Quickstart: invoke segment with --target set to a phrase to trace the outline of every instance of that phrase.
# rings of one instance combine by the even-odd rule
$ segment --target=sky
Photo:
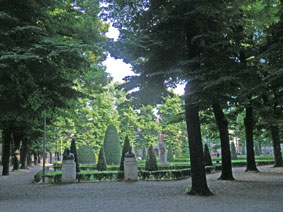
[[[113,78],[114,82],[125,82],[122,80],[125,76],[136,75],[131,71],[131,67],[130,65],[125,63],[121,60],[117,60],[112,57],[109,56],[111,55],[108,55],[106,60],[102,63],[106,66],[106,70]],[[116,41],[119,35],[119,31],[113,27],[111,26],[110,25],[109,30],[106,35],[107,37],[112,38]],[[173,90],[180,95],[183,95],[184,93],[184,85],[178,85],[176,89]]]

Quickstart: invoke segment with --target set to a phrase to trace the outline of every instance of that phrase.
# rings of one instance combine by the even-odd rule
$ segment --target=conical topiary
[[[169,146],[167,155],[167,159],[169,162],[173,162],[174,160],[173,151],[171,146]]]
[[[106,161],[108,165],[114,164],[118,165],[120,162],[121,155],[120,146],[120,142],[118,134],[114,125],[109,125],[106,131],[104,141],[104,149]]]
[[[126,136],[124,143],[123,149],[122,152],[121,160],[120,165],[120,171],[124,171],[124,166],[125,154],[130,151],[130,147],[131,148],[128,136]]]
[[[148,150],[147,158],[145,168],[145,170],[149,171],[153,171],[158,170],[158,168],[156,158],[152,145],[151,144]]]
[[[73,136],[71,144],[71,148],[69,149],[71,149],[71,153],[75,154],[74,155],[76,166],[76,172],[80,172],[80,170],[78,158],[75,139]]]
[[[205,144],[204,149],[204,165],[207,166],[212,166],[213,165],[212,162],[211,156],[209,150],[208,146],[209,145]]]
[[[107,169],[107,165],[105,157],[105,155],[103,147],[101,147],[99,154],[97,166],[97,170],[102,171],[108,170]]]
[[[231,142],[230,147],[231,145],[231,159],[233,160],[237,160],[237,157],[236,150],[234,142]]]

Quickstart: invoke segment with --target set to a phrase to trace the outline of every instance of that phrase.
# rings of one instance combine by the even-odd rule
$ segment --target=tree
[[[157,106],[158,113],[159,117],[159,125],[161,125],[161,131],[165,136],[165,143],[171,147],[173,151],[177,150],[181,151],[182,147],[182,143],[184,139],[184,135],[186,132],[185,128],[186,128],[185,124],[184,115],[184,105],[182,104],[183,100],[178,95],[173,93],[172,96],[168,96],[164,99],[164,103]]]
[[[152,105],[148,105],[144,106],[144,105],[139,108],[141,110],[140,111],[137,115],[137,128],[135,132],[136,134],[136,147],[141,149],[145,146],[149,146],[151,144],[155,144],[158,142],[157,139],[157,135],[160,134],[160,127],[156,121],[156,118],[153,112],[154,107]]]
[[[196,102],[194,94],[196,90],[195,87],[199,84],[196,82],[191,82],[186,85],[185,94],[186,119],[188,133],[188,137],[190,152],[191,171],[192,177],[192,187],[188,194],[195,195],[200,195],[207,196],[212,194],[208,188],[206,179],[204,163],[203,150],[201,138],[201,134],[199,116],[199,107]]]
[[[282,48],[282,44],[281,37],[282,33],[283,17],[283,9],[282,0],[273,5],[273,10],[277,14],[271,18],[277,18],[270,26],[271,27],[266,28],[265,32],[267,36],[265,41],[262,45],[262,51],[258,58],[261,62],[263,73],[263,81],[262,85],[270,91],[270,95],[267,97],[265,97],[265,105],[268,105],[272,114],[273,114],[271,120],[269,115],[270,127],[272,137],[275,159],[275,166],[283,166],[282,154],[281,153],[280,140],[279,125],[282,124],[281,118],[283,113],[282,96],[282,85],[281,81],[283,74],[282,63],[281,65],[282,52],[277,50]]]
[[[171,146],[169,146],[168,150],[167,159],[169,162],[173,162],[174,160],[173,151]]]
[[[235,145],[234,141],[233,143],[232,141],[230,146],[231,148],[231,156],[232,160],[237,160],[238,159],[237,156]]]
[[[246,107],[246,116],[244,120],[246,135],[246,140],[247,158],[247,166],[246,171],[258,171],[257,167],[256,167],[254,151],[253,131],[253,108],[251,107]]]
[[[219,179],[224,180],[234,180],[232,172],[232,168],[231,157],[229,141],[228,125],[228,121],[227,121],[223,112],[218,103],[215,103],[212,105],[215,116],[216,121],[219,129],[220,138],[221,142],[222,162],[222,171],[221,175]]]
[[[84,82],[80,85],[88,85],[87,81],[83,79],[87,73],[94,72],[99,65],[98,64],[103,58],[102,44],[104,40],[105,27],[98,18],[98,1],[89,2],[85,1],[53,1],[51,2],[30,0],[22,2],[10,2],[3,0],[0,3],[1,10],[0,23],[2,27],[0,31],[1,45],[2,47],[0,51],[1,57],[0,61],[1,71],[0,79],[1,83],[5,83],[5,87],[0,89],[1,97],[1,118],[0,123],[2,128],[9,123],[15,127],[28,125],[27,129],[32,130],[34,126],[32,122],[42,118],[41,115],[42,111],[47,110],[51,113],[56,107],[61,108],[65,108],[69,105],[70,99],[74,99],[82,94],[75,89],[78,82]]]
[[[144,145],[142,153],[142,160],[146,160],[147,156],[146,147]]]
[[[121,155],[120,144],[120,140],[116,129],[115,126],[111,125],[109,125],[105,133],[104,141],[104,145],[103,145],[105,153],[106,161],[108,165],[114,164],[118,164],[120,163]]]
[[[213,166],[211,157],[208,146],[209,145],[205,144],[204,149],[204,154],[203,152],[204,156],[204,160],[205,166],[212,166],[212,164]]]

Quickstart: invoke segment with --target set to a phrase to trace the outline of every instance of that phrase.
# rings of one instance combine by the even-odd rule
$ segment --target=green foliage
[[[147,157],[146,161],[145,170],[149,171],[153,171],[158,170],[158,168],[156,158],[152,145],[150,145],[147,152]]]
[[[96,162],[96,160],[93,149],[89,146],[85,145],[81,146],[80,146],[77,152],[78,155],[78,159],[79,163],[84,164],[95,164]]]
[[[152,105],[149,105],[145,106],[139,107],[140,111],[137,115],[137,120],[138,124],[137,125],[138,129],[136,132],[136,147],[140,149],[141,149],[145,146],[149,146],[148,145],[157,143],[157,136],[161,131],[160,126],[159,124],[155,122],[155,117],[156,118],[153,112],[153,108],[154,109]]]
[[[41,170],[37,172],[34,176],[34,180],[35,182],[39,182],[42,181],[43,174],[43,170]],[[45,173],[48,173],[49,171],[49,167],[45,167]]]
[[[169,146],[167,155],[167,159],[169,162],[173,162],[174,160],[173,151],[171,146]]]
[[[102,171],[107,170],[107,165],[105,157],[105,155],[103,147],[101,147],[99,154],[97,166],[97,170]]]
[[[107,164],[118,164],[120,163],[121,155],[120,144],[120,140],[117,132],[115,126],[111,125],[109,125],[106,131],[104,141],[104,150]]]
[[[124,171],[124,166],[125,154],[128,152],[130,152],[131,148],[128,136],[126,136],[123,147],[121,159],[120,166],[120,171]]]
[[[142,160],[146,160],[147,156],[146,147],[144,146],[142,150]]]
[[[209,151],[208,145],[206,143],[204,146],[204,165],[207,166],[212,166],[212,162],[211,155]]]
[[[261,155],[260,146],[258,141],[255,141],[254,143],[255,153],[256,157],[257,156]]]
[[[185,169],[169,170],[148,171],[144,170],[142,170],[138,172],[139,179],[146,180],[176,180],[185,178],[189,177],[191,173],[191,169],[189,168]]]
[[[173,152],[174,151],[176,150],[180,152],[182,151],[182,143],[187,140],[186,139],[187,135],[186,124],[184,118],[184,105],[182,104],[183,100],[181,99],[179,95],[173,93],[172,96],[168,96],[164,99],[164,103],[159,105],[157,108],[158,109],[159,121],[159,125],[161,125],[161,132],[166,135],[165,138],[165,142],[166,144],[171,146]],[[187,150],[189,149],[185,150],[183,151],[189,151]]]
[[[236,150],[234,142],[231,142],[230,146],[231,152],[231,159],[233,160],[237,160],[237,157]]]

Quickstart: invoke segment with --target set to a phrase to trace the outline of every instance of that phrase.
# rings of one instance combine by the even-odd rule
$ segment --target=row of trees
[[[100,92],[101,88],[108,81],[102,64],[105,39],[106,25],[102,23],[98,17],[99,9],[99,1],[86,1],[82,0],[76,1],[69,0],[63,1],[48,1],[40,0],[14,1],[0,0],[0,47],[0,65],[1,69],[0,78],[1,83],[0,92],[0,125],[3,135],[3,175],[9,175],[9,161],[11,140],[13,139],[15,144],[12,154],[18,150],[21,142],[23,147],[23,157],[25,161],[29,146],[34,145],[42,140],[43,114],[47,114],[48,123],[55,121],[58,114],[64,114],[67,108],[79,106],[75,99],[88,95],[88,90],[92,93]]]
[[[218,0],[214,1],[176,0],[169,1],[151,0],[122,1],[102,0],[104,12],[100,13],[98,1],[77,0],[55,1],[39,1],[11,2],[0,0],[0,43],[1,47],[0,54],[1,79],[0,125],[3,135],[3,175],[9,174],[9,156],[17,151],[22,142],[22,158],[27,158],[28,148],[39,151],[42,138],[43,113],[47,114],[49,140],[55,140],[75,134],[78,144],[91,146],[98,152],[104,139],[104,134],[108,125],[115,125],[123,141],[127,134],[132,142],[135,138],[136,147],[143,148],[157,141],[157,134],[167,134],[167,144],[181,150],[186,145],[182,142],[188,135],[192,170],[192,185],[191,194],[211,195],[206,183],[203,157],[202,138],[214,139],[219,137],[215,130],[219,131],[222,154],[222,173],[220,178],[224,180],[233,180],[229,139],[229,130],[238,137],[247,140],[247,170],[256,170],[254,158],[254,142],[255,116],[258,121],[258,137],[266,137],[265,132],[271,132],[275,153],[276,166],[282,166],[282,157],[280,151],[280,127],[282,123],[282,70],[280,61],[282,45],[282,8],[280,0],[260,1],[244,1],[240,0],[228,1]],[[109,81],[102,64],[106,47],[113,56],[131,64],[137,75],[132,77],[126,77],[126,83],[118,86],[128,91],[139,87],[138,91],[126,93],[111,86],[104,87]],[[107,23],[103,24],[98,17],[99,13],[101,18],[108,19],[119,29],[120,35],[118,41],[110,40],[106,46]],[[186,82],[185,105],[178,96],[169,92],[167,87],[175,87],[178,82]],[[153,112],[154,107],[158,110],[159,122]],[[9,151],[12,139],[14,143],[13,150]]]
[[[139,0],[130,2],[126,0],[124,1],[105,0],[106,5],[104,17],[110,19],[119,30],[120,35],[117,41],[111,40],[109,47],[112,56],[123,59],[126,63],[130,63],[136,76],[126,78],[127,82],[124,86],[127,90],[139,87],[139,91],[132,93],[133,98],[137,98],[137,104],[153,102],[159,102],[166,93],[166,88],[174,86],[181,81],[187,82],[185,94],[185,104],[192,171],[192,186],[190,194],[211,195],[207,186],[202,156],[202,148],[199,111],[207,111],[210,107],[214,115],[219,132],[221,142],[222,158],[222,173],[220,178],[224,180],[233,180],[230,152],[228,122],[224,109],[228,110],[245,111],[244,125],[247,151],[247,170],[257,170],[254,158],[253,140],[254,136],[254,115],[257,114],[264,127],[271,131],[275,154],[276,166],[282,166],[282,156],[280,150],[279,127],[282,123],[282,74],[282,39],[282,2],[277,0],[265,1],[248,1],[236,0],[232,1],[214,0],[197,1],[193,0],[179,1],[165,1],[155,0],[147,1]]]

